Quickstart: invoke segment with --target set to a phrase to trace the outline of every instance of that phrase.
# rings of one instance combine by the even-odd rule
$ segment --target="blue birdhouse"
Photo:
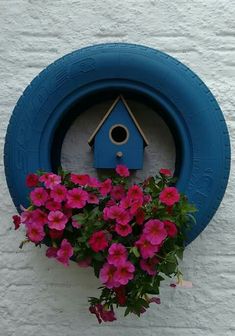
[[[145,136],[125,100],[121,95],[114,102],[99,124],[94,132],[88,141],[89,145],[94,148],[94,168],[114,168],[119,164],[124,164],[130,169],[142,169],[143,165],[144,148],[149,144]]]

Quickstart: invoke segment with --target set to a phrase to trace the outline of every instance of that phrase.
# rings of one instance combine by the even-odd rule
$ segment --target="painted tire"
[[[228,180],[230,165],[230,147],[228,131],[221,111],[213,95],[201,80],[187,67],[175,59],[166,54],[147,47],[129,44],[118,43],[92,46],[74,52],[65,56],[49,66],[37,76],[27,88],[18,102],[13,112],[7,131],[5,146],[5,170],[8,187],[15,206],[19,209],[20,204],[26,206],[28,202],[27,197],[29,191],[25,186],[25,178],[28,173],[41,169],[48,171],[55,170],[55,166],[59,164],[60,151],[63,138],[74,117],[72,106],[79,103],[76,113],[83,108],[92,97],[104,96],[104,92],[125,92],[125,95],[133,95],[156,107],[169,126],[176,142],[176,174],[178,178],[177,187],[188,196],[189,200],[194,203],[199,210],[196,215],[197,224],[189,233],[187,243],[191,242],[207,225],[216,211],[223,197]]]

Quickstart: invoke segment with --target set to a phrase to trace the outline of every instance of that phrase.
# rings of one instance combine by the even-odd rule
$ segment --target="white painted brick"
[[[231,336],[235,335],[235,272],[235,232],[234,228],[235,216],[233,209],[235,184],[235,158],[233,157],[230,181],[225,197],[217,213],[207,228],[186,250],[185,259],[182,265],[186,278],[193,281],[194,287],[190,290],[175,290],[164,284],[162,288],[162,304],[153,306],[140,320],[134,317],[122,318],[123,310],[118,313],[119,320],[115,323],[99,326],[93,317],[87,313],[87,296],[97,294],[98,280],[93,277],[91,270],[81,270],[74,264],[68,269],[44,257],[45,247],[38,249],[26,245],[23,251],[17,249],[24,233],[11,230],[10,217],[15,211],[6,186],[2,156],[0,166],[1,205],[0,210],[1,221],[0,232],[0,336],[33,336],[38,333],[42,336],[68,335],[73,336],[104,336],[108,335],[129,336],[152,335],[171,336]],[[2,154],[6,129],[13,108],[23,90],[32,79],[47,65],[68,52],[87,45],[104,42],[128,42],[144,44],[167,52],[176,57],[191,68],[205,81],[216,97],[224,113],[230,131],[233,153],[235,146],[234,82],[235,66],[235,35],[234,28],[235,5],[233,1],[225,0],[177,0],[173,1],[157,0],[124,0],[115,2],[110,0],[53,0],[0,0],[0,109],[0,145]],[[162,165],[171,167],[174,159],[174,152],[171,139],[165,130],[160,138],[155,138],[156,147],[149,149],[149,161],[146,165],[144,176]],[[78,142],[82,142],[88,135],[88,130],[78,137],[79,125],[86,120],[85,115],[78,119],[68,134],[63,147],[63,165],[71,168],[85,170],[87,164],[81,164],[77,158],[73,158]],[[154,135],[148,120],[140,119],[150,137]],[[90,164],[92,158],[86,153],[85,162]],[[136,177],[142,178],[141,173]],[[94,112],[92,117],[95,123]]]

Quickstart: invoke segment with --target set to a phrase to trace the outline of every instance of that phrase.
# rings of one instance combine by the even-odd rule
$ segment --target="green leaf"
[[[140,254],[137,248],[137,247],[134,246],[131,250],[131,251],[135,256],[135,257],[139,258],[140,256]]]

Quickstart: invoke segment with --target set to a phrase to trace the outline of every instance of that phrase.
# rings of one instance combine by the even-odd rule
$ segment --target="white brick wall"
[[[24,235],[11,229],[10,217],[15,211],[8,193],[4,175],[3,162],[1,157],[0,168],[1,206],[0,247],[0,336],[29,336],[38,334],[42,336],[66,335],[71,336],[141,335],[182,336],[235,336],[235,216],[233,211],[235,183],[234,158],[227,192],[218,212],[205,231],[187,248],[183,265],[185,277],[193,281],[194,287],[190,290],[175,290],[165,285],[162,289],[162,305],[154,306],[140,319],[133,317],[123,319],[119,313],[119,320],[111,325],[98,326],[94,318],[87,313],[87,296],[95,294],[98,283],[89,270],[81,270],[74,264],[68,269],[44,257],[44,248],[38,249],[28,246],[22,251],[17,248]],[[225,115],[230,132],[233,149],[235,144],[234,90],[235,58],[235,2],[230,0],[177,0],[173,1],[157,0],[125,0],[119,1],[99,0],[0,0],[0,145],[3,150],[5,132],[13,108],[22,91],[37,73],[57,58],[71,51],[93,43],[120,41],[144,44],[167,52],[176,57],[195,71],[206,83],[216,96]],[[64,164],[69,164],[66,149],[72,141],[72,132],[64,146]],[[165,147],[167,161],[161,161],[171,164],[173,153],[170,145]]]

